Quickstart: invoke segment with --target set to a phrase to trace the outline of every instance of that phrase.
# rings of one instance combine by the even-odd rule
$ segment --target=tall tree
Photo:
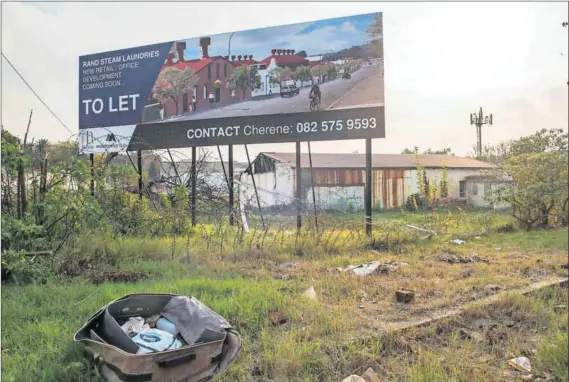
[[[179,105],[180,97],[191,89],[198,82],[199,78],[191,68],[186,68],[182,70],[173,67],[169,67],[161,71],[153,88],[154,98],[161,102],[171,100],[175,102],[176,115],[179,115]]]
[[[336,78],[338,73],[337,69],[335,65],[330,63],[326,65],[326,75],[328,79],[332,79]]]
[[[440,150],[435,150],[428,148],[430,149],[424,150],[422,154],[426,155],[433,154],[435,154],[454,155],[451,148],[444,148]],[[419,152],[419,147],[415,146],[412,150],[408,148],[402,150],[401,154],[418,154]]]
[[[230,88],[237,91],[238,90],[242,92],[242,98],[244,98],[247,91],[253,90],[261,87],[261,80],[260,76],[256,70],[256,68],[252,68],[246,65],[242,65],[235,69],[231,76],[230,81]]]
[[[551,225],[550,216],[557,215],[565,225],[568,218],[569,189],[568,182],[568,151],[569,135],[560,129],[542,129],[532,135],[521,138],[511,143],[509,155],[502,162],[494,174],[505,181],[505,186],[493,187],[486,195],[486,199],[496,205],[509,205],[515,218],[528,230],[537,225]]]
[[[318,65],[311,68],[311,70],[312,76],[317,77],[321,80],[319,81],[323,81],[323,78],[326,73],[326,67],[323,65]]]
[[[383,58],[383,27],[382,16],[381,14],[377,14],[368,29],[367,32],[369,39],[368,45],[371,51],[372,51],[376,58]]]
[[[271,85],[280,85],[281,81],[282,74],[283,70],[281,67],[276,67],[269,72],[269,81]]]
[[[309,67],[307,66],[299,66],[301,67],[297,67],[293,75],[294,75],[294,79],[300,81],[302,87],[304,82],[307,82],[312,80],[312,73]]]

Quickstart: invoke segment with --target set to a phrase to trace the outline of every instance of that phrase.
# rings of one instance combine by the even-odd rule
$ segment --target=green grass
[[[506,216],[469,212],[419,214],[385,213],[385,222],[375,225],[375,236],[391,246],[389,252],[372,252],[365,246],[365,232],[327,226],[317,234],[307,230],[299,237],[280,231],[269,231],[264,238],[254,230],[237,242],[233,228],[220,231],[213,225],[201,225],[191,237],[117,239],[93,236],[70,242],[49,264],[60,271],[63,265],[80,276],[71,278],[59,275],[40,285],[2,285],[2,381],[102,381],[96,370],[83,358],[82,346],[71,343],[73,335],[95,311],[112,300],[130,293],[163,292],[195,296],[230,321],[243,336],[244,348],[237,362],[217,380],[229,382],[254,380],[269,381],[339,381],[353,373],[361,374],[371,365],[385,381],[503,380],[500,368],[493,364],[481,372],[475,361],[466,361],[487,354],[498,357],[527,346],[526,336],[536,341],[535,366],[565,380],[567,327],[553,307],[567,303],[566,291],[505,301],[495,311],[519,322],[528,321],[531,325],[509,333],[508,340],[496,348],[468,343],[458,337],[457,322],[444,324],[442,332],[437,335],[437,325],[401,335],[419,347],[416,353],[404,351],[394,337],[360,337],[361,329],[385,320],[397,320],[435,308],[449,306],[480,297],[485,285],[496,282],[511,287],[532,283],[521,271],[528,266],[535,271],[534,276],[543,278],[564,275],[557,265],[567,260],[567,230],[559,230],[495,234],[491,229],[509,222]],[[329,268],[357,263],[378,258],[382,260],[405,261],[411,266],[389,275],[367,278],[356,278],[331,272]],[[88,282],[90,273],[107,271],[144,272],[147,278],[135,283],[104,283],[97,285]],[[434,257],[446,248],[469,256],[473,251],[492,260],[490,264],[453,265],[437,262]],[[391,296],[400,286],[419,290],[417,301],[404,309],[395,305]],[[405,228],[405,223],[435,228],[442,234],[429,241],[417,240],[421,235]],[[268,311],[276,308],[289,319],[285,325],[273,327],[268,320]],[[301,299],[300,294],[313,284],[319,297],[317,302]],[[448,242],[457,235],[468,235],[467,244],[457,247]],[[293,261],[297,266],[282,270],[277,264]],[[536,263],[536,256],[546,255],[550,262]],[[472,271],[472,277],[465,279],[461,276],[466,267]],[[369,301],[359,302],[363,291]],[[479,239],[473,239],[480,230],[485,233]],[[472,312],[467,320],[483,313]],[[516,252],[530,255],[521,258]]]

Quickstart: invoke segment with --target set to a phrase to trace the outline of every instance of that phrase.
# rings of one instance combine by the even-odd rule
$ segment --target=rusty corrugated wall
[[[398,208],[404,205],[404,170],[372,170],[372,209],[393,209]],[[361,173],[365,174],[365,170]]]
[[[404,170],[381,170],[377,169],[372,171],[372,208],[377,209],[391,209],[398,208],[404,205]],[[313,169],[314,187],[342,187],[365,186],[365,170],[355,169]],[[307,188],[311,187],[311,177],[309,169],[303,169],[303,186]],[[295,190],[296,179],[293,178],[293,189]],[[306,191],[302,193],[306,196]]]

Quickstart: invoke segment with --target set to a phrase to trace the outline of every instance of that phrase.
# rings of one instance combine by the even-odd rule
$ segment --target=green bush
[[[41,259],[25,256],[25,251],[17,251],[7,250],[2,252],[1,265],[2,281],[6,283],[25,284],[44,284],[48,281],[54,278],[54,273],[49,265],[43,263]]]
[[[569,339],[567,331],[557,330],[541,340],[538,350],[537,361],[541,370],[548,370],[557,381],[569,381],[569,351],[568,347]]]

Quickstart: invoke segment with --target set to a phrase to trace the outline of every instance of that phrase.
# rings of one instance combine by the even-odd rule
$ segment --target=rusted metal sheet
[[[361,170],[355,169],[313,169],[314,186],[360,186],[364,184],[364,179]],[[311,175],[309,169],[303,169],[303,183],[307,185],[311,185]]]
[[[363,184],[363,179],[360,170],[345,169],[313,169],[314,175],[314,182],[316,186],[336,185],[339,186],[354,186]]]
[[[375,209],[393,209],[398,208],[404,205],[404,171],[396,170],[372,170],[372,207]]]
[[[398,208],[404,205],[404,170],[372,170],[372,207],[375,209],[393,209]],[[353,187],[357,186],[364,187],[365,175],[365,170],[353,169],[313,169],[314,187]],[[306,189],[311,187],[311,182],[310,169],[303,170],[303,196],[309,191]],[[296,180],[293,180],[293,189],[295,189]]]

